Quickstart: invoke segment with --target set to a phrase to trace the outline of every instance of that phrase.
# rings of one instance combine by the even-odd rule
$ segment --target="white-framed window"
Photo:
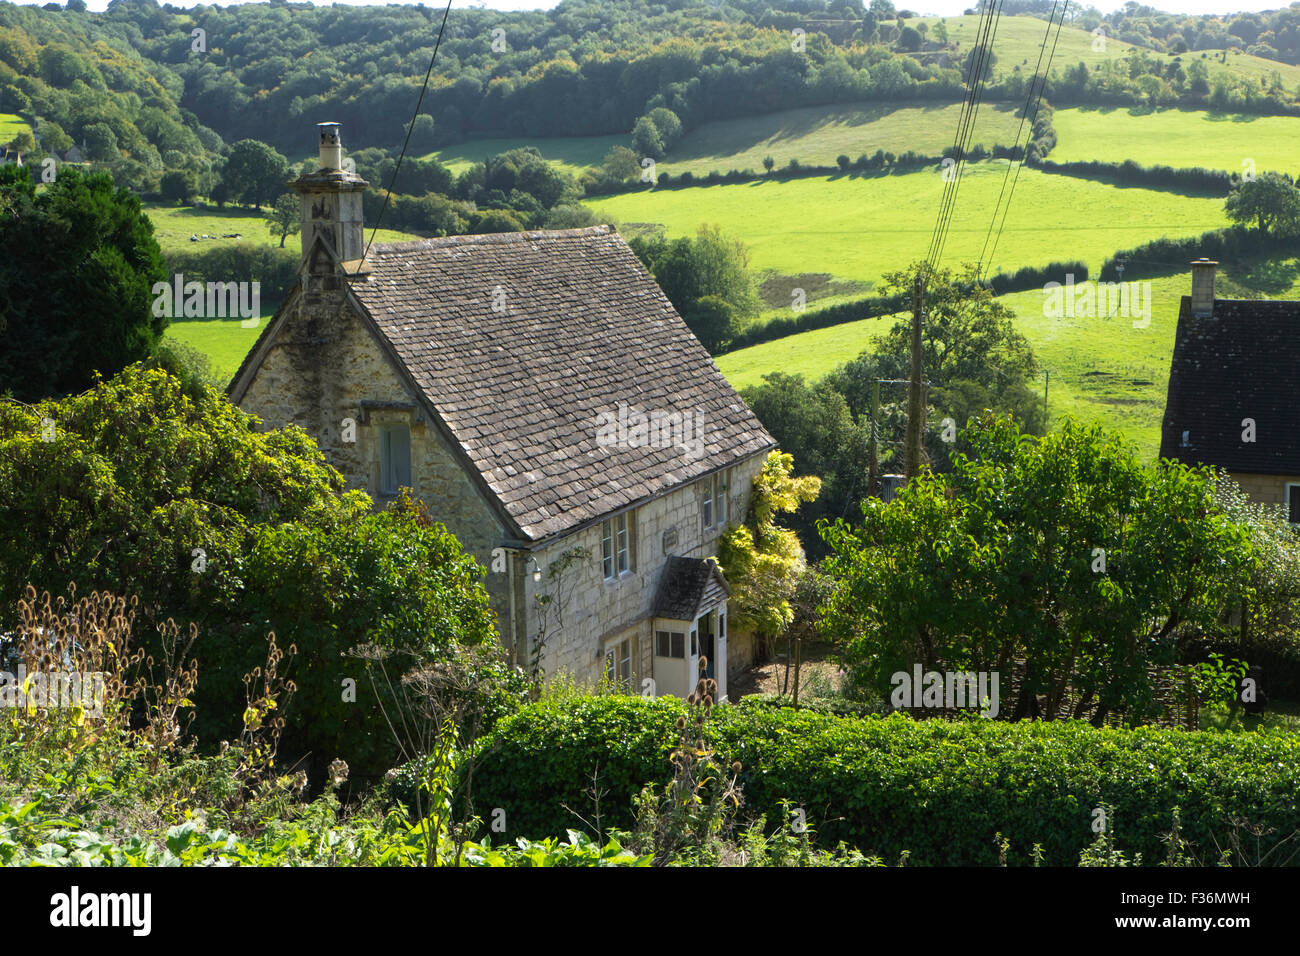
[[[411,485],[410,427],[406,424],[383,425],[380,434],[380,487],[383,494],[396,495],[401,487]]]
[[[632,642],[630,638],[610,645],[606,650],[606,672],[610,682],[623,689],[630,690],[632,686]]]
[[[611,580],[634,570],[633,553],[633,539],[635,527],[634,512],[626,512],[602,523],[602,567],[604,580]]]
[[[1300,524],[1300,484],[1287,484],[1287,504],[1289,521],[1293,524]]]
[[[729,469],[704,479],[701,483],[701,519],[703,529],[707,531],[724,527],[728,519]]]
[[[683,659],[685,655],[685,634],[681,632],[660,631],[656,631],[656,656],[663,658]]]

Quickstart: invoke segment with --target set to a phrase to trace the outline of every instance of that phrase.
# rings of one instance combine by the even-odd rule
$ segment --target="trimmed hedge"
[[[843,841],[893,860],[904,850],[920,865],[995,865],[997,831],[1011,840],[1010,862],[1027,865],[1032,844],[1042,844],[1046,864],[1072,866],[1092,839],[1093,809],[1103,803],[1112,806],[1111,829],[1117,847],[1154,865],[1168,852],[1160,837],[1170,829],[1174,807],[1181,807],[1183,836],[1206,863],[1217,859],[1216,845],[1225,846],[1233,817],[1276,829],[1261,845],[1261,852],[1300,829],[1300,737],[1278,731],[1240,734],[1141,728],[1133,730],[1097,729],[1081,722],[916,721],[907,716],[841,717],[742,704],[716,708],[710,739],[727,761],[741,760],[746,813],[778,819],[782,797],[803,807],[823,846]],[[632,798],[643,783],[669,780],[668,759],[681,700],[604,697],[533,705],[504,721],[482,748],[474,776],[475,811],[488,820],[494,807],[506,809],[507,837],[559,835],[578,821],[563,805],[592,820],[595,807],[587,792],[598,767],[603,826],[630,827]]]

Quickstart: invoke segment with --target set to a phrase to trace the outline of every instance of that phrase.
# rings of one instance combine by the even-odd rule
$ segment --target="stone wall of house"
[[[1266,504],[1286,505],[1288,501],[1288,485],[1300,485],[1300,475],[1281,476],[1245,473],[1233,473],[1232,477],[1254,501]]]
[[[598,523],[570,534],[534,552],[543,570],[573,548],[583,548],[590,554],[583,563],[572,565],[555,585],[544,576],[540,585],[527,576],[524,585],[530,610],[529,635],[537,635],[540,623],[532,611],[537,593],[559,595],[558,609],[549,616],[543,662],[549,676],[565,671],[584,681],[597,682],[603,673],[605,648],[611,644],[632,639],[634,689],[639,689],[643,678],[652,676],[652,611],[664,564],[669,555],[703,558],[716,555],[722,528],[704,529],[701,514],[704,487],[698,481],[635,509],[632,571],[608,582],[602,572],[602,525]],[[743,520],[749,504],[753,477],[760,471],[767,456],[760,454],[730,469],[728,493],[728,526]],[[739,653],[752,661],[752,644],[742,634],[728,634],[728,661]]]
[[[260,416],[268,427],[298,424],[317,440],[328,462],[341,472],[351,488],[366,490],[380,509],[393,499],[380,490],[380,433],[385,424],[407,424],[411,432],[411,477],[414,493],[483,566],[490,568],[493,549],[501,545],[505,532],[502,523],[391,364],[377,339],[340,292],[292,295],[281,310],[282,323],[240,401],[241,408]],[[488,572],[485,583],[504,633],[509,617],[508,574]],[[346,419],[355,421],[355,441],[344,441]]]

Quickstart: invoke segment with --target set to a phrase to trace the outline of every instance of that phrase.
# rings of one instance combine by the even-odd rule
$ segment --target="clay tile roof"
[[[1213,316],[1199,319],[1191,314],[1190,297],[1182,297],[1162,432],[1161,456],[1195,464],[1206,464],[1236,472],[1300,475],[1300,301],[1215,299]],[[1256,424],[1256,442],[1243,442],[1243,420],[1253,418]]]
[[[654,606],[655,617],[689,621],[697,618],[701,610],[714,607],[731,592],[721,572],[713,561],[706,559],[673,556],[668,558],[661,576]]]
[[[532,540],[562,532],[774,447],[775,442],[730,385],[622,238],[606,225],[582,229],[461,236],[372,246],[369,256],[370,276],[350,286],[421,390],[522,532]],[[695,428],[675,435],[687,441],[686,448],[674,446],[671,436],[652,444],[630,429],[615,444],[596,440],[602,413],[618,419],[621,402],[628,430],[637,425],[636,414],[688,414]]]

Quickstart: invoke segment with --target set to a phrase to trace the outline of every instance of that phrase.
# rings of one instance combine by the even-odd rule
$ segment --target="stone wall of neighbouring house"
[[[504,527],[433,423],[427,419],[372,332],[354,312],[348,300],[338,293],[293,294],[281,308],[281,323],[239,404],[243,409],[261,417],[268,427],[298,424],[318,442],[328,462],[342,473],[350,487],[367,491],[380,509],[393,499],[379,492],[380,432],[384,424],[408,424],[411,429],[411,474],[414,493],[482,565],[491,568],[491,552],[503,542]],[[508,575],[488,572],[485,582],[503,632],[509,619]],[[354,419],[356,442],[343,442],[344,419]]]
[[[1232,473],[1231,477],[1237,482],[1252,500],[1260,503],[1285,505],[1288,501],[1287,488],[1290,483],[1300,485],[1300,475],[1283,476],[1243,473]]]
[[[536,585],[528,575],[524,582],[529,610],[529,635],[537,634],[537,618],[533,615],[536,594],[562,594],[563,628],[550,628],[543,662],[549,676],[565,671],[584,681],[598,681],[604,669],[604,651],[607,644],[631,637],[635,688],[639,688],[643,677],[652,677],[652,611],[664,564],[669,555],[703,558],[715,555],[722,529],[703,530],[701,516],[702,486],[697,482],[636,508],[633,571],[612,581],[604,581],[601,564],[602,526],[598,523],[558,540],[535,553],[543,570],[572,548],[585,548],[590,556],[585,563],[571,567],[557,588],[545,578]],[[762,453],[732,468],[727,496],[729,525],[744,519],[749,504],[753,477],[760,471],[767,456]],[[746,648],[742,639],[740,650],[752,659],[752,646]],[[735,656],[729,639],[728,661]]]
[[[753,633],[749,631],[731,631],[728,635],[728,681],[754,665],[757,640]]]

